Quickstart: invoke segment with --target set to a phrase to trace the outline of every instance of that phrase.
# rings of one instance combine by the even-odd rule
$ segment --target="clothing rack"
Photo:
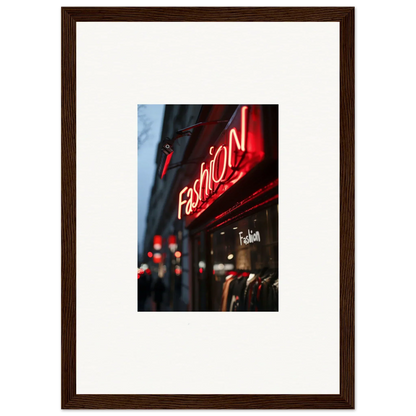
[[[257,270],[238,269],[229,273],[223,285],[223,288],[220,311],[278,311],[278,270],[274,268],[265,267]]]

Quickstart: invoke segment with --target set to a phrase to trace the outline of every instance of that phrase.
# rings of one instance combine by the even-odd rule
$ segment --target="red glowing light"
[[[225,146],[221,145],[218,149],[214,157],[213,162],[213,167],[212,176],[211,174],[212,180],[216,183],[220,183],[223,178],[225,173],[226,167],[227,153],[227,149]],[[215,165],[217,157],[221,151],[221,150],[224,150],[224,152],[223,169],[221,175],[217,180],[214,177]]]
[[[140,268],[138,270],[138,280],[143,273],[144,273],[144,270]]]
[[[200,171],[200,175],[199,182],[200,180],[199,189],[199,200],[203,200],[202,195],[202,190],[204,187],[205,193],[206,197],[207,196],[209,195],[208,191],[209,187],[209,173],[208,169],[204,168],[205,163],[204,161],[201,165]],[[204,181],[205,179],[205,184],[203,187]]]
[[[160,235],[155,235],[153,241],[153,246],[155,250],[160,250],[162,247],[162,236]]]
[[[152,252],[148,252],[147,254],[149,258],[152,258],[153,257],[153,253]]]
[[[168,167],[172,156],[173,155],[173,151],[172,153],[169,153],[166,158],[163,170],[161,177],[162,179],[166,173]]]
[[[176,250],[177,246],[176,236],[174,235],[170,235],[168,238],[168,246],[172,253],[173,252]]]
[[[176,251],[174,254],[176,258],[180,258],[182,254],[180,251]]]
[[[149,276],[151,274],[151,270],[148,268],[147,270],[146,268],[146,272]]]
[[[182,197],[183,193],[185,193],[188,188],[189,187],[185,187],[180,191],[179,196],[179,200],[178,215],[178,219],[181,219],[181,214],[182,210],[181,206],[184,204],[186,204],[186,200],[184,201],[182,201]]]
[[[199,273],[202,274],[203,273],[203,269],[201,268],[199,268]]]
[[[197,179],[194,183],[193,190],[194,188],[194,195],[196,195],[196,199],[195,204],[192,204],[192,209],[195,209],[197,206],[199,202],[199,195],[197,189],[196,191],[197,183],[199,183],[199,179]]]
[[[162,255],[159,253],[155,253],[153,257],[154,264],[155,263],[160,263],[162,259]]]
[[[192,211],[192,207],[193,193],[193,188],[189,188],[187,193],[188,201],[186,205],[186,207],[185,211],[188,216]]]
[[[219,137],[219,145],[209,147],[209,159],[200,164],[198,177],[191,183],[180,191],[178,205],[178,219],[182,219],[183,211],[186,216],[193,216],[198,217],[206,209],[221,195],[237,182],[264,158],[264,152],[263,135],[259,121],[261,117],[261,110],[259,106],[252,106],[249,125],[249,106],[240,106],[230,121],[229,126]]]
[[[277,187],[279,182],[278,177],[271,182],[251,195],[247,198],[242,201],[240,205],[242,206],[253,200],[260,195],[264,194],[269,191],[273,188]],[[267,200],[245,211],[245,214],[261,206],[265,205],[271,201],[275,199],[278,199],[278,193]],[[215,220],[222,218],[230,213],[232,209],[222,213],[215,217]],[[217,225],[217,227],[219,227],[224,224],[226,223],[224,222]]]

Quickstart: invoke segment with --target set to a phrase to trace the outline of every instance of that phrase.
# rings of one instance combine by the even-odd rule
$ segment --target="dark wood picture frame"
[[[62,229],[61,322],[62,326],[61,339],[62,360],[61,365],[61,405],[63,409],[89,408],[94,409],[244,409],[287,409],[291,408],[314,409],[354,409],[354,269],[355,265],[354,166],[354,7],[314,7],[240,8],[236,7],[212,8],[164,8],[160,7],[140,8],[87,8],[65,7],[61,9],[62,25],[62,84],[61,88],[62,98],[61,112],[62,122]],[[230,394],[216,395],[212,394],[196,395],[140,395],[76,394],[76,22],[90,22],[95,21],[120,22],[143,21],[223,21],[328,22],[340,22],[340,394],[312,394],[242,395]]]

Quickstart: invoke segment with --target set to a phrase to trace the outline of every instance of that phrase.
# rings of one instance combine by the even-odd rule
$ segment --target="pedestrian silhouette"
[[[140,275],[138,275],[138,309],[139,311],[143,311],[145,310],[145,306],[146,300],[150,293],[151,275],[146,271],[148,273],[144,273]]]
[[[148,279],[147,275],[144,273],[136,277],[138,278],[137,283],[138,283],[137,288],[137,296],[138,310],[140,311],[144,311],[144,305],[146,301],[146,299],[148,295]]]
[[[158,277],[155,283],[154,288],[154,301],[156,304],[156,311],[161,311],[161,304],[163,300],[163,295],[165,291],[165,286],[163,282],[162,278]]]

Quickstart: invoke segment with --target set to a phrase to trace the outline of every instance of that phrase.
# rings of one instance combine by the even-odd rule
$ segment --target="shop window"
[[[278,310],[278,207],[274,205],[259,212],[217,229],[210,234],[211,246],[210,251],[212,272],[210,281],[211,293],[211,310],[266,311]],[[236,288],[234,295],[229,292],[225,293],[227,286]],[[256,299],[253,299],[253,289],[256,289]],[[257,286],[251,287],[255,282]]]

